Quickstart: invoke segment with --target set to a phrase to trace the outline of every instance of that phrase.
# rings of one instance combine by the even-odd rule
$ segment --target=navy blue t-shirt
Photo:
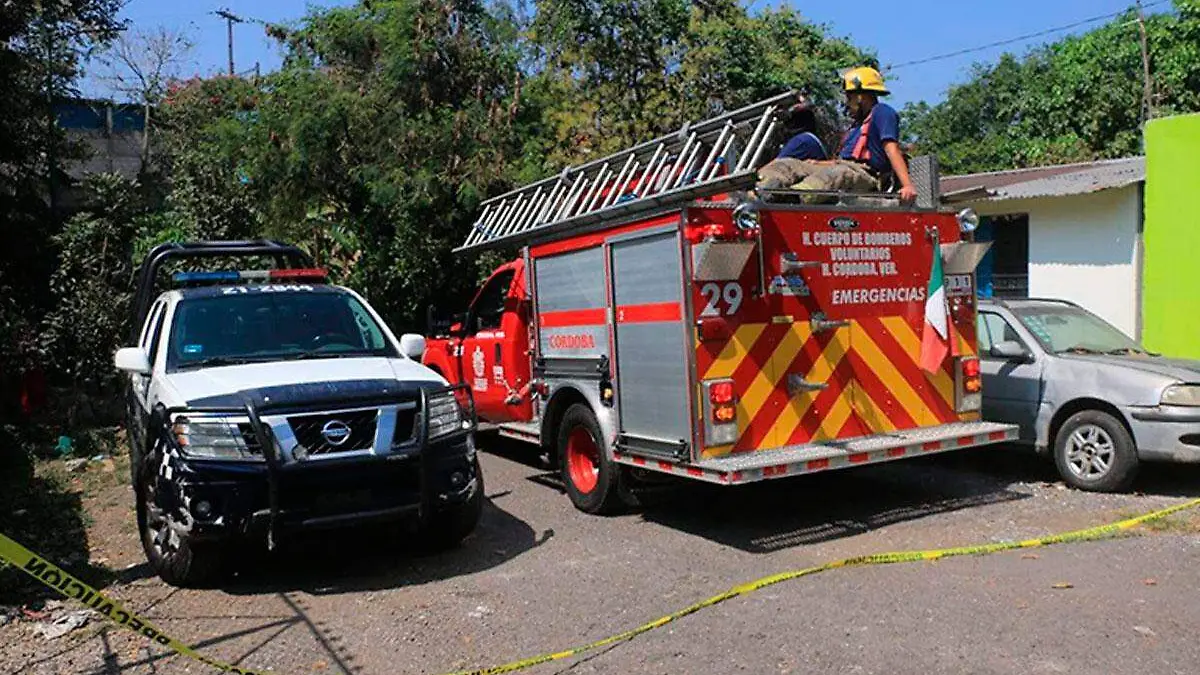
[[[817,136],[810,132],[804,132],[794,136],[786,142],[777,158],[790,158],[800,160],[828,160],[827,151]]]
[[[869,165],[877,172],[885,172],[890,170],[890,163],[885,153],[883,145],[885,141],[899,141],[899,130],[900,122],[898,113],[891,107],[883,103],[877,103],[873,109],[873,114],[868,131],[867,146],[871,155]],[[850,160],[855,146],[861,134],[861,122],[853,126],[844,141],[839,154],[842,159]]]

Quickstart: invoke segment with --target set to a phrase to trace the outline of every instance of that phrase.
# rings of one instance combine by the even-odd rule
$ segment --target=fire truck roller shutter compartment
[[[640,452],[652,451],[661,442],[660,451],[680,453],[689,446],[692,435],[689,407],[688,338],[683,316],[682,296],[683,282],[681,243],[677,229],[673,226],[670,231],[630,235],[637,238],[610,239],[616,346],[617,399],[622,437]]]
[[[548,359],[571,359],[609,357],[609,330],[607,316],[607,295],[605,285],[605,268],[603,247],[595,247],[537,259],[534,263],[538,318],[540,355]]]

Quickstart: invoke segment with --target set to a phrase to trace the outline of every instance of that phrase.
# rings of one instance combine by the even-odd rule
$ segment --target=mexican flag
[[[922,336],[920,363],[923,370],[932,373],[938,372],[951,349],[951,326],[949,321],[940,248],[935,240],[930,278],[928,282]]]

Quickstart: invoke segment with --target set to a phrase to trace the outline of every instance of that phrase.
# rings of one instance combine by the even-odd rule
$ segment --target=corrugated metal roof
[[[943,201],[955,203],[968,202],[997,201],[1086,194],[1121,187],[1145,181],[1145,158],[1141,156],[1079,164],[1053,166],[998,172],[943,177],[940,184]]]

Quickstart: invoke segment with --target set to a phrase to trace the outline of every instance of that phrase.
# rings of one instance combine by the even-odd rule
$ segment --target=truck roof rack
[[[682,204],[699,197],[752,188],[757,179],[758,166],[773,143],[779,113],[798,97],[796,91],[790,91],[696,124],[685,124],[679,131],[590,162],[563,170],[560,174],[487,200],[464,243],[455,252],[479,251],[576,233],[605,222]]]
[[[299,248],[273,240],[236,241],[168,242],[154,247],[139,266],[134,303],[134,313],[130,333],[131,343],[136,343],[154,297],[155,283],[159,271],[166,262],[175,259],[188,259],[224,257],[233,258],[264,257],[271,259],[277,269],[313,268],[311,258]]]

